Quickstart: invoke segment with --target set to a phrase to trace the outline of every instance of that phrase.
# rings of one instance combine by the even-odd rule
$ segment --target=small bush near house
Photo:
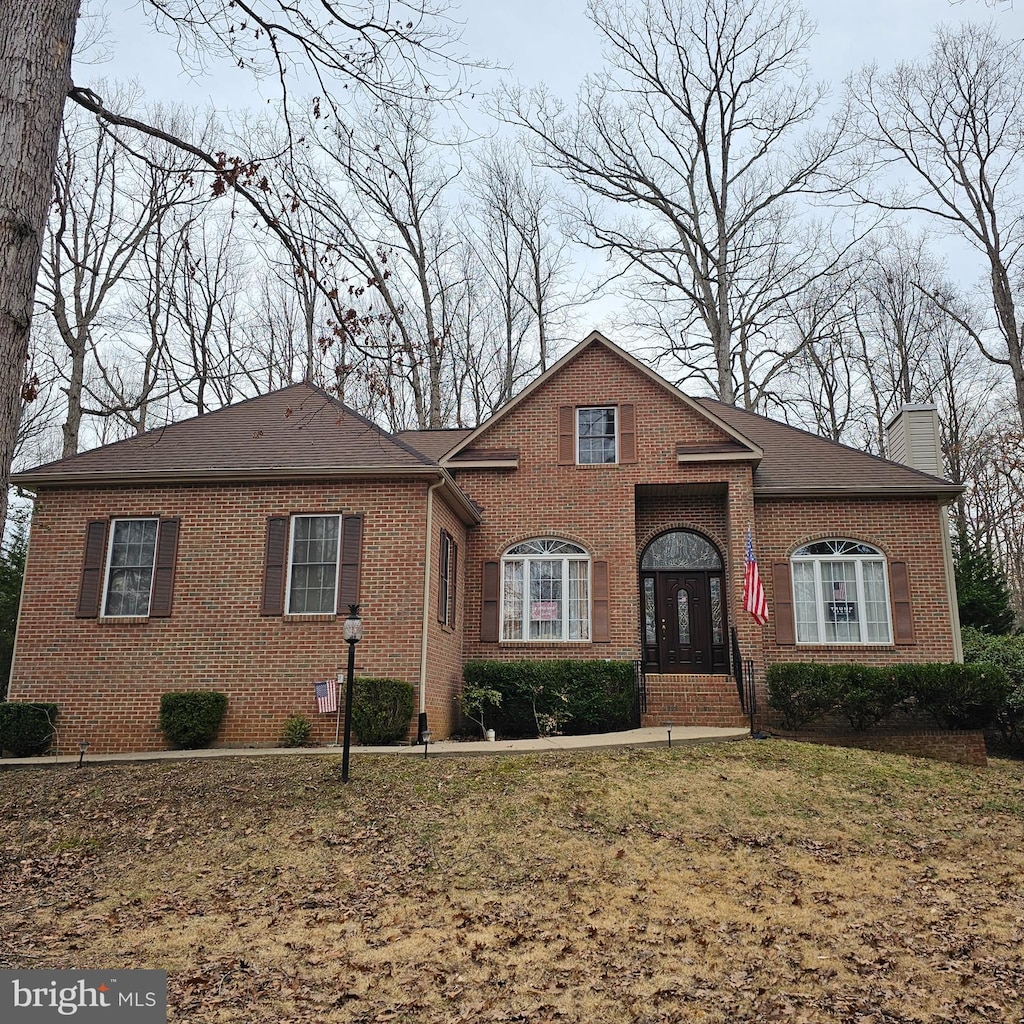
[[[226,709],[227,699],[224,694],[216,691],[186,691],[164,693],[161,698],[159,725],[171,747],[182,749],[196,749],[208,746],[214,739],[223,719]]]
[[[784,728],[795,730],[836,711],[839,701],[839,679],[832,666],[812,663],[779,663],[769,667],[766,674],[770,707],[782,714]]]
[[[307,745],[311,731],[311,724],[308,719],[301,715],[296,714],[288,718],[284,723],[280,743],[286,747],[301,747]]]
[[[898,709],[906,705],[910,699],[905,674],[894,667],[881,668],[853,664],[849,665],[836,665],[831,668],[835,675],[837,696],[836,713],[843,717],[854,731],[864,731],[893,714]]]
[[[352,729],[362,745],[386,745],[407,738],[414,707],[414,689],[411,683],[391,678],[364,677],[355,679],[352,712]]]
[[[501,695],[500,705],[490,714],[496,729],[503,737],[597,733],[629,728],[632,723],[633,695],[633,667],[631,662],[561,659],[557,660],[477,660],[468,662],[463,672],[467,688],[494,691]]]
[[[942,726],[949,729],[982,729],[994,722],[1012,689],[1009,678],[1004,670],[993,664],[949,664],[906,666],[915,670],[913,690],[918,706]]]
[[[996,636],[978,629],[963,627],[962,635],[965,663],[992,663],[1004,670],[1009,678],[1011,689],[996,717],[996,723],[1003,740],[1009,751],[1019,754],[1024,752],[1024,634]]]
[[[25,757],[43,754],[48,750],[55,734],[55,722],[57,715],[57,705],[53,703],[33,702],[0,702],[0,752],[9,751],[14,757]]]

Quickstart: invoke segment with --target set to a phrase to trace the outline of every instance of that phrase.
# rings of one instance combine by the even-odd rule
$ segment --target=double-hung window
[[[792,557],[793,601],[797,643],[818,644],[887,644],[892,642],[886,563],[883,553],[870,545],[850,540],[837,539],[815,542],[798,549]]]
[[[287,614],[335,614],[337,605],[340,527],[340,515],[297,515],[292,517],[292,522],[286,602]]]
[[[154,575],[159,527],[159,518],[115,518],[111,525],[107,557],[107,568],[102,608],[104,617],[149,616]]]
[[[577,431],[577,462],[582,465],[603,464],[615,464],[618,460],[616,420],[617,409],[613,406],[605,407],[585,407],[576,409]]]
[[[502,560],[502,639],[538,641],[588,641],[590,637],[590,558],[586,551],[575,544],[555,539],[537,539],[518,544],[508,549]]]

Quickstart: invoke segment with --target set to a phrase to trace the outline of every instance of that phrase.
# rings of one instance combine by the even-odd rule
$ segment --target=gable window
[[[439,578],[438,606],[437,613],[438,621],[443,625],[454,628],[455,620],[457,557],[457,546],[450,534],[442,529],[440,537]]]
[[[885,555],[873,546],[851,540],[835,539],[815,542],[798,549],[792,557],[793,604],[797,643],[818,644],[887,644],[892,642]]]
[[[617,462],[616,408],[612,406],[602,407],[578,408],[576,412],[577,420],[577,462],[582,465],[597,464],[613,464]]]
[[[297,515],[292,517],[292,525],[286,606],[289,614],[334,614],[337,603],[338,563],[339,557],[340,519],[339,515]]]
[[[535,539],[510,547],[502,559],[502,639],[538,641],[590,641],[590,558],[586,551],[575,544],[555,539]]]
[[[103,617],[149,616],[157,549],[159,522],[157,518],[113,519],[110,532],[103,609]]]

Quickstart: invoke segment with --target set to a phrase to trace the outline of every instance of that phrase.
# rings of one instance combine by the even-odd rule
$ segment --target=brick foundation
[[[925,730],[893,734],[887,734],[788,732],[772,730],[773,736],[794,741],[895,753],[978,767],[987,767],[987,759],[984,735],[979,731],[950,732],[939,730]]]

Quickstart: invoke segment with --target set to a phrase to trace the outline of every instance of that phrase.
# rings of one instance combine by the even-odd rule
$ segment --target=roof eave
[[[882,485],[868,486],[860,485],[796,486],[760,486],[754,484],[754,497],[778,496],[783,497],[825,497],[829,496],[858,497],[933,497],[942,499],[946,502],[954,499],[964,492],[965,488],[959,485],[949,484],[930,487],[919,485]]]

